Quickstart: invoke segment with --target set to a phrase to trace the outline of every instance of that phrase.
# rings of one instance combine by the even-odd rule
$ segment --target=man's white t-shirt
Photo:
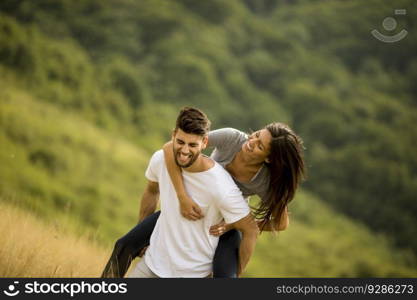
[[[184,185],[189,196],[199,205],[205,217],[196,221],[187,220],[180,214],[179,201],[166,168],[163,151],[159,149],[152,157],[145,174],[150,181],[159,182],[161,213],[151,237],[149,246],[145,255],[145,261],[148,267],[159,277],[207,277],[212,271],[212,262],[219,238],[209,234],[209,228],[223,220],[227,223],[233,223],[248,215],[250,211],[248,204],[243,197],[241,192],[227,171],[213,160],[214,166],[206,171],[193,173],[183,170]]]

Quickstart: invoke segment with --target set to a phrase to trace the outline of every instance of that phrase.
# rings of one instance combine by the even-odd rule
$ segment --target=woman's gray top
[[[241,150],[243,144],[247,141],[248,137],[245,133],[233,128],[224,128],[216,130],[210,132],[208,138],[208,147],[214,147],[211,157],[225,168],[233,159],[237,153]],[[269,184],[270,173],[267,166],[263,165],[250,181],[251,182],[241,182],[232,177],[244,196],[245,197],[256,194],[263,200],[266,200]]]

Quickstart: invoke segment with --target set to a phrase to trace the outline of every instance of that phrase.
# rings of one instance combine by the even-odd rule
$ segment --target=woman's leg
[[[239,248],[241,240],[241,234],[238,230],[233,229],[220,236],[218,246],[217,246],[213,261],[213,278],[236,278],[237,276],[239,260]]]
[[[137,225],[124,236],[117,241],[111,256],[101,276],[103,278],[123,278],[133,259],[138,256],[141,250],[145,247],[149,245],[150,238],[160,214],[160,210],[144,219],[142,222]]]

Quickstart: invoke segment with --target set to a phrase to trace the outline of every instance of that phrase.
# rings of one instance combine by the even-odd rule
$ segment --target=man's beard
[[[173,149],[174,154],[174,158],[177,165],[182,168],[187,168],[191,166],[197,159],[200,153],[192,154],[189,160],[185,165],[181,164],[178,160],[178,156],[180,152],[181,151]]]

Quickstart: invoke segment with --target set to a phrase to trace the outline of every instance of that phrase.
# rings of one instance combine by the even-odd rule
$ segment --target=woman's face
[[[270,145],[272,138],[271,133],[266,129],[261,129],[251,134],[246,142],[242,146],[242,150],[249,158],[260,162],[264,161],[268,162],[268,157],[270,153]]]

